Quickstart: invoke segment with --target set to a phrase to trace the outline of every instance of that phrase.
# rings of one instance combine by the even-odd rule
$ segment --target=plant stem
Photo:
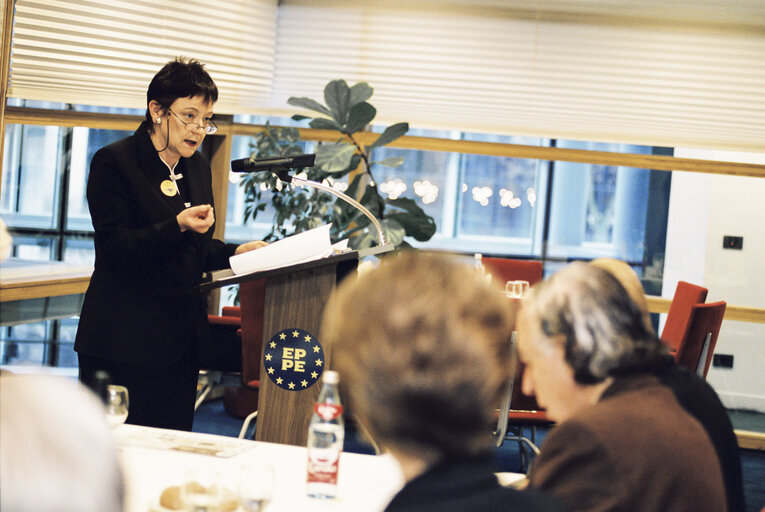
[[[384,203],[378,191],[376,182],[372,174],[367,153],[362,148],[358,142],[353,138],[353,134],[346,134],[357,149],[363,160],[366,171],[365,171],[369,176],[370,181],[374,184],[375,194],[378,205],[378,215],[381,221],[385,217],[384,210]]]

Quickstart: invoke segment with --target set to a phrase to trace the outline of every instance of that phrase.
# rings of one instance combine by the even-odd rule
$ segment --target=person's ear
[[[155,100],[151,100],[148,105],[150,115],[151,115],[152,122],[157,124],[161,123],[161,119],[165,113],[164,108]]]

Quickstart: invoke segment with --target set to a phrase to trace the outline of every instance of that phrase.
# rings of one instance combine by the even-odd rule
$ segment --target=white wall
[[[664,280],[662,297],[671,298],[678,280],[684,280],[707,287],[709,291],[707,302],[724,300],[730,305],[765,308],[765,178],[753,178],[681,172],[675,172],[672,177],[667,238]],[[734,369],[711,368],[707,380],[716,389],[726,407],[765,411],[765,324],[761,324],[724,320],[715,353],[734,355]],[[765,164],[765,153],[741,153],[677,149],[674,155],[678,157],[733,161]],[[725,235],[743,236],[743,250],[722,249],[722,242]]]

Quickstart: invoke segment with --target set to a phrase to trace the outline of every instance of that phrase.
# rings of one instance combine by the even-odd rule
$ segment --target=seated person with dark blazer
[[[701,377],[676,364],[672,356],[667,354],[665,363],[656,371],[661,383],[671,389],[680,405],[702,425],[708,434],[717,454],[721,466],[726,489],[726,496],[729,512],[746,512],[740,452],[735,434],[728,414],[714,389]],[[653,331],[644,290],[635,271],[625,262],[609,258],[600,258],[589,262],[609,272],[618,279],[642,314],[645,323],[649,329]]]
[[[702,425],[679,404],[672,391],[662,384],[656,373],[666,362],[666,350],[652,331],[645,324],[642,313],[616,278],[610,273],[593,265],[578,262],[571,264],[532,288],[521,306],[517,324],[520,358],[526,365],[521,385],[526,394],[535,394],[539,403],[558,424],[547,436],[529,472],[529,487],[550,492],[561,498],[572,511],[710,512],[727,510],[725,488],[720,464],[711,441]]]
[[[325,308],[320,339],[331,348],[329,365],[340,373],[341,389],[360,427],[398,461],[406,483],[385,509],[390,512],[427,510],[433,512],[456,511],[561,511],[555,500],[534,491],[520,491],[500,486],[493,472],[492,441],[492,421],[510,378],[512,315],[504,295],[463,262],[423,253],[402,253],[385,258],[379,268],[343,282]]]

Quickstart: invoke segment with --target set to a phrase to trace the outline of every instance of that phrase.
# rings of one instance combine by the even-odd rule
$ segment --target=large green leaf
[[[407,235],[412,237],[419,241],[427,241],[435,234],[436,226],[434,219],[425,213],[412,199],[406,198],[399,198],[395,199],[387,199],[386,204],[398,208],[399,210],[387,214],[385,218],[395,220],[405,228]]]
[[[404,122],[392,125],[386,128],[384,132],[371,144],[368,147],[368,152],[375,148],[383,146],[402,136],[408,131],[409,127],[408,123]]]
[[[331,111],[324,106],[312,99],[304,97],[290,97],[287,102],[291,105],[312,110],[317,111],[328,116],[332,116]]]
[[[350,103],[351,107],[359,103],[364,102],[370,98],[373,94],[373,89],[368,83],[364,82],[360,82],[351,87],[350,92]]]
[[[383,220],[381,224],[385,235],[386,241],[396,246],[400,245],[403,241],[407,233],[405,227],[400,224],[397,220],[389,217]]]
[[[309,122],[309,127],[316,129],[326,129],[333,130],[342,131],[342,127],[338,123],[332,119],[322,118],[315,118]]]
[[[405,162],[405,157],[401,156],[397,157],[391,157],[378,161],[373,162],[369,165],[377,164],[389,167],[393,167],[393,168],[401,166]]]
[[[350,107],[350,90],[345,80],[333,80],[326,85],[324,91],[324,99],[331,112],[331,115],[341,126],[346,124]]]
[[[347,170],[351,164],[355,149],[354,145],[346,144],[323,144],[317,147],[315,165],[321,168],[324,172],[331,173],[337,173]]]
[[[348,133],[352,134],[361,130],[374,119],[377,110],[370,104],[366,102],[362,102],[353,106],[350,110],[346,127]]]

